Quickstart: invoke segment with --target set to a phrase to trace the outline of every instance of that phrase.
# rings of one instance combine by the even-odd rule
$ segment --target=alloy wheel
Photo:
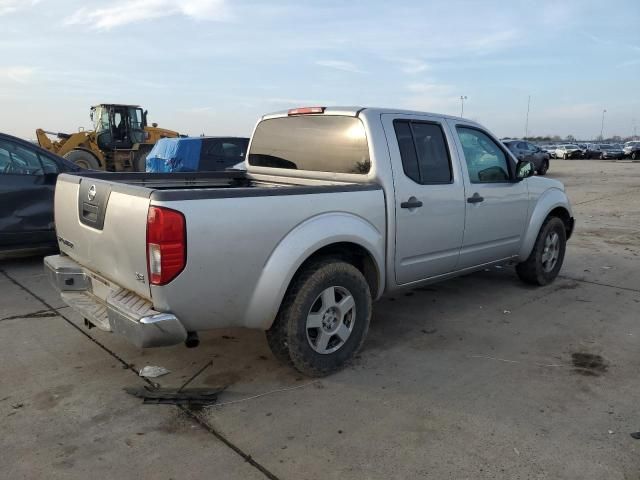
[[[349,338],[353,330],[356,318],[356,307],[354,297],[346,288],[339,286],[332,286],[325,289],[315,300],[307,316],[306,327],[307,340],[314,351],[321,354],[330,354],[341,348]]]
[[[545,272],[551,272],[555,267],[559,257],[560,249],[560,239],[558,233],[553,231],[546,236],[545,241],[544,248],[541,259],[543,268]]]

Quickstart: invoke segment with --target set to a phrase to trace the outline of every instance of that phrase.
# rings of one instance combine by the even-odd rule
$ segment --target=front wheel
[[[349,263],[336,259],[326,259],[320,262],[314,262],[299,273],[286,294],[279,312],[270,330],[266,332],[267,340],[272,351],[277,358],[292,365],[303,374],[316,377],[327,375],[341,368],[353,358],[363,344],[370,322],[372,301],[369,285],[360,271]]]
[[[632,160],[636,160],[638,157],[639,156],[637,152],[632,152],[631,157]]]
[[[91,170],[100,170],[101,168],[99,163],[97,159],[94,155],[89,152],[85,150],[78,150],[72,150],[64,155],[64,158],[69,161],[84,169]]]
[[[532,251],[526,261],[519,263],[516,267],[516,271],[521,280],[527,283],[542,286],[546,285],[552,282],[558,275],[563,263],[566,247],[566,231],[564,223],[559,217],[548,217],[543,224],[538,235]]]

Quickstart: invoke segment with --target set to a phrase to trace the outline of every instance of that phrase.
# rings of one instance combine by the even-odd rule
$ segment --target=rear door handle
[[[412,196],[407,200],[409,201],[402,202],[400,206],[404,209],[412,209],[420,207],[424,204],[416,198]]]
[[[467,198],[467,202],[470,203],[479,203],[484,201],[484,198],[481,196],[477,192],[472,196]]]

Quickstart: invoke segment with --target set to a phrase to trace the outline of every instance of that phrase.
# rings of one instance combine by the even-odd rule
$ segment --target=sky
[[[629,136],[640,129],[640,0],[475,1],[471,0],[388,1],[362,0],[339,1],[147,0],[0,0],[0,131],[32,139],[36,128],[67,132],[90,127],[89,106],[99,103],[134,103],[149,110],[149,121],[189,135],[250,135],[259,115],[296,106],[355,105],[398,108],[461,115],[461,96],[466,96],[463,115],[481,123],[501,137],[519,137],[525,134],[528,100],[530,96],[528,135],[570,135],[588,140],[600,134],[604,109],[604,136]]]

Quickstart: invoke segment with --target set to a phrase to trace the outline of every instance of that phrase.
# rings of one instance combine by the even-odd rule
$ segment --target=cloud
[[[28,83],[32,80],[33,76],[37,69],[33,67],[23,66],[11,66],[0,68],[0,79],[7,79],[14,82],[24,84]]]
[[[405,87],[409,93],[402,102],[404,107],[414,110],[427,111],[448,114],[458,114],[460,103],[459,95],[456,95],[456,90],[455,86],[431,81],[412,83]]]
[[[618,68],[626,68],[634,66],[640,65],[640,58],[636,59],[633,59],[622,62],[617,65]]]
[[[480,35],[470,40],[467,46],[469,50],[478,53],[489,53],[500,50],[512,45],[513,41],[519,36],[519,32],[513,28],[508,30],[499,30],[488,34]]]
[[[581,120],[587,118],[599,118],[603,110],[602,106],[591,103],[577,103],[573,104],[569,104],[554,106],[546,109],[542,112],[546,118],[550,118],[566,120]]]
[[[429,64],[421,60],[412,58],[390,58],[389,61],[401,64],[402,65],[401,69],[403,73],[410,74],[415,74],[423,72],[430,68]]]
[[[268,98],[264,100],[267,103],[273,104],[294,105],[298,106],[303,105],[328,105],[335,104],[335,101],[319,100],[308,99],[292,98],[283,98],[275,97],[273,98]]]
[[[92,28],[106,30],[132,23],[176,15],[183,15],[198,20],[209,20],[220,21],[229,18],[229,12],[223,0],[127,0],[102,8],[82,7],[64,21],[65,25],[88,25]]]
[[[337,60],[320,60],[315,62],[317,65],[347,72],[356,73],[366,73],[359,68],[354,64],[350,62]]]
[[[40,3],[41,0],[0,0],[0,16],[16,12],[16,11],[21,10]]]

